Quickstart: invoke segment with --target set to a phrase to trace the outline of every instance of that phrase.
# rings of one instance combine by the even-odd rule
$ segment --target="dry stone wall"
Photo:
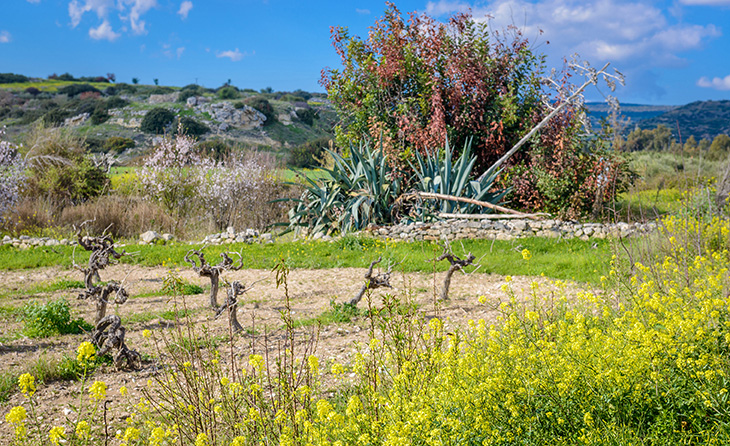
[[[644,234],[654,231],[658,225],[654,222],[644,223],[615,223],[611,224],[593,223],[584,223],[554,220],[530,220],[526,219],[494,220],[447,220],[430,223],[420,223],[404,224],[370,229],[362,233],[377,237],[413,241],[427,240],[488,239],[507,240],[526,237],[539,237],[588,240],[592,238],[621,238]]]
[[[365,236],[411,241],[431,240],[486,239],[508,240],[525,237],[540,237],[570,239],[577,238],[584,240],[610,238],[623,238],[646,234],[657,229],[657,223],[619,223],[609,224],[568,222],[556,220],[488,220],[450,220],[428,223],[415,223],[373,228],[360,232]],[[188,243],[215,245],[234,243],[274,243],[274,236],[270,233],[261,234],[252,228],[237,232],[230,226],[225,232],[210,234],[201,241],[193,241]],[[40,246],[74,245],[78,242],[74,239],[58,240],[46,237],[30,237],[25,235],[15,238],[6,235],[0,241],[1,245],[11,245],[23,249]],[[140,234],[139,244],[166,243],[175,240],[171,234],[159,234],[153,230]],[[312,239],[326,241],[331,241],[332,237],[318,234]]]

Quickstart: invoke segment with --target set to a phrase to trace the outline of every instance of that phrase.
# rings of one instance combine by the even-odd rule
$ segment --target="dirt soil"
[[[141,294],[160,291],[169,269],[114,265],[100,272],[102,280],[123,279],[131,297],[124,305],[108,307],[107,314],[118,313],[126,329],[126,344],[147,357],[139,371],[118,371],[111,365],[99,367],[91,379],[103,381],[108,385],[108,419],[117,429],[129,414],[127,404],[118,392],[121,385],[128,388],[131,401],[138,401],[144,387],[157,368],[151,339],[143,337],[143,330],[169,330],[176,322],[158,317],[142,322],[124,322],[125,318],[174,309],[175,303],[167,296],[134,297]],[[465,326],[469,320],[494,320],[499,302],[509,299],[501,287],[506,282],[503,276],[476,273],[468,275],[455,274],[451,284],[449,301],[436,304],[435,299],[439,292],[444,273],[393,273],[391,280],[394,289],[377,289],[372,294],[372,306],[379,307],[384,293],[410,297],[425,317],[440,317],[445,323],[446,330]],[[247,331],[235,336],[234,342],[221,347],[221,351],[244,359],[255,350],[261,354],[262,344],[253,333],[269,333],[269,339],[283,338],[281,311],[285,309],[286,297],[282,286],[277,289],[274,274],[267,270],[226,271],[221,277],[229,281],[238,280],[255,286],[239,299],[238,319]],[[364,280],[365,269],[342,268],[321,270],[291,270],[287,279],[293,320],[304,320],[315,318],[331,308],[331,302],[345,302],[357,294]],[[67,335],[41,339],[29,339],[20,334],[23,324],[13,318],[0,319],[0,361],[0,372],[23,373],[27,365],[41,358],[56,359],[66,356],[75,357],[77,346],[89,337],[85,335]],[[40,269],[0,273],[0,294],[11,296],[0,299],[1,306],[22,306],[30,301],[41,302],[67,296],[72,308],[72,315],[90,321],[94,320],[94,304],[75,298],[80,290],[66,290],[54,293],[28,294],[23,291],[40,283],[49,284],[60,279],[83,280],[79,271],[55,268]],[[316,353],[324,365],[330,360],[348,364],[357,342],[367,342],[369,329],[366,318],[358,317],[348,324],[336,323],[320,326]],[[78,403],[80,382],[63,381],[40,384],[35,397],[39,404],[37,414],[44,425],[61,424],[69,417],[73,418],[72,406]],[[204,286],[205,293],[185,297],[185,303],[195,324],[207,324],[212,335],[224,338],[230,333],[226,314],[216,320],[209,306],[210,279],[200,277],[191,269],[180,269],[179,276],[187,282]],[[22,394],[16,392],[7,402],[0,404],[0,445],[10,444],[13,428],[3,418],[12,406],[28,403]],[[519,300],[529,296],[531,282],[545,283],[546,279],[538,277],[513,277],[511,286]],[[317,329],[315,325],[297,330],[303,336]],[[222,286],[218,296],[218,304],[225,300],[225,290]],[[478,297],[484,295],[487,304],[479,304]],[[368,307],[364,298],[359,307]]]

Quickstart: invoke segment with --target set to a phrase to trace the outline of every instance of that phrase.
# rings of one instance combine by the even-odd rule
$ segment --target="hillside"
[[[182,87],[112,83],[101,78],[94,78],[95,82],[84,82],[78,79],[30,79],[22,77],[12,82],[0,83],[0,127],[5,127],[10,138],[22,143],[23,135],[39,124],[67,128],[85,138],[89,150],[93,152],[108,152],[112,146],[110,142],[124,137],[124,147],[117,145],[113,150],[127,164],[148,152],[160,134],[174,132],[179,121],[195,129],[195,138],[216,150],[264,150],[286,161],[292,148],[316,139],[331,137],[336,114],[324,94],[303,92],[274,92],[269,89],[258,91],[227,85],[214,89],[193,85]],[[143,131],[142,126],[145,115],[158,107],[170,111],[174,118],[156,131]]]
[[[637,123],[641,129],[652,129],[662,124],[671,129],[673,136],[684,141],[692,135],[698,140],[703,139],[711,140],[719,134],[730,134],[730,100],[720,101],[698,101],[690,103]]]
[[[661,124],[670,129],[675,139],[684,141],[692,135],[698,140],[704,139],[713,140],[718,134],[730,134],[730,99],[721,101],[698,101],[680,106],[660,106],[636,104],[621,104],[620,115],[620,121],[626,134],[637,128],[651,130]],[[609,108],[606,103],[587,103],[586,107],[592,124],[595,128],[600,124],[600,120],[608,116]]]
[[[623,124],[633,127],[635,123],[649,119],[663,114],[676,108],[676,106],[622,103],[620,106],[620,117]],[[595,127],[600,124],[600,119],[608,118],[610,111],[609,105],[605,102],[593,102],[585,104],[592,124]]]

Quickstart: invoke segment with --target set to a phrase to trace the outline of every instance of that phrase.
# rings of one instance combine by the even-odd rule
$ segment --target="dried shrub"
[[[8,214],[6,220],[2,223],[5,229],[15,234],[34,234],[42,232],[45,229],[56,226],[56,220],[53,214],[53,206],[45,199],[38,197],[25,197],[20,200],[14,208],[12,213]]]
[[[146,231],[153,230],[160,232],[172,232],[175,227],[175,220],[158,205],[138,197],[103,196],[91,202],[65,208],[60,216],[60,223],[68,227],[81,221],[89,221],[86,226],[91,233],[102,233],[106,229],[108,234],[116,238],[133,238]]]

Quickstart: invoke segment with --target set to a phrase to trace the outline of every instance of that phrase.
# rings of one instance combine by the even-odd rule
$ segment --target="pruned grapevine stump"
[[[243,264],[243,258],[237,253],[231,253],[239,256],[240,261],[238,265],[234,265],[233,259],[225,251],[220,254],[222,261],[215,265],[211,265],[206,262],[204,255],[200,250],[190,250],[185,256],[185,261],[191,264],[192,269],[202,277],[208,277],[211,282],[210,303],[211,309],[218,310],[217,296],[219,285],[220,275],[223,271],[232,270],[240,270]],[[192,256],[196,256],[200,264],[199,266]]]
[[[125,336],[126,330],[121,324],[121,319],[116,315],[108,315],[98,322],[92,335],[91,341],[97,348],[97,355],[101,356],[113,351],[113,358],[114,364],[117,369],[139,369],[141,366],[141,357],[139,353],[134,350],[129,349],[125,342]]]
[[[378,274],[373,277],[373,270],[375,265],[381,262],[382,258],[381,256],[376,260],[371,262],[368,272],[364,276],[365,280],[358,294],[349,301],[349,305],[356,306],[368,290],[371,290],[383,287],[392,288],[389,282],[392,270],[392,265],[388,268],[387,272]]]

